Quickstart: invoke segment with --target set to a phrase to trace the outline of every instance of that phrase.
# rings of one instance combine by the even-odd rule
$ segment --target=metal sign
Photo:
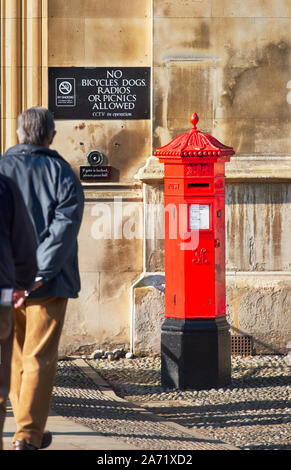
[[[111,174],[111,166],[81,166],[80,169],[80,179],[83,181],[92,182],[99,181],[110,180]]]
[[[209,229],[210,227],[210,205],[190,204],[189,209],[189,226],[190,230]]]
[[[57,78],[55,85],[55,105],[58,107],[76,107],[76,92],[75,79],[69,78]]]
[[[69,67],[50,67],[48,71],[49,77],[49,108],[56,119],[74,120],[78,119],[93,120],[109,120],[150,119],[150,67],[144,67]]]

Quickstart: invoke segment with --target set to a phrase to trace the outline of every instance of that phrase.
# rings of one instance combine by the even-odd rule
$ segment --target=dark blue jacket
[[[34,228],[26,209],[23,199],[19,190],[15,184],[7,177],[0,175],[0,289],[5,288],[28,290],[32,285],[37,272],[37,267],[36,252],[37,246]]]
[[[82,219],[84,203],[84,197],[81,183],[67,162],[55,151],[40,146],[20,144],[8,149],[0,160],[0,173],[10,177],[17,185],[21,191],[25,203],[36,231],[38,247],[37,252],[38,275],[44,279],[44,285],[30,294],[30,297],[55,297],[76,298],[80,289],[80,281],[78,265],[78,250],[77,237]]]

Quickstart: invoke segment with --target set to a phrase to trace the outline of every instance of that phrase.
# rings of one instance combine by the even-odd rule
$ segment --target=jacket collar
[[[13,155],[27,154],[31,155],[38,154],[44,154],[47,156],[62,158],[58,153],[57,151],[44,147],[36,145],[24,144],[19,144],[10,148],[6,151],[4,155],[6,156]]]

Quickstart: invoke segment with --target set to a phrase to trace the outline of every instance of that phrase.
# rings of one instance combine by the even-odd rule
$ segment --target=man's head
[[[20,144],[28,144],[39,145],[44,147],[48,147],[52,142],[55,135],[55,126],[53,117],[51,113],[46,108],[40,107],[33,107],[26,110],[18,117],[18,124],[17,133],[19,140]]]

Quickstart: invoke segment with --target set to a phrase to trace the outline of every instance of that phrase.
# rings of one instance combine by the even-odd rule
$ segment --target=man
[[[37,271],[36,250],[37,246],[35,234],[33,226],[28,214],[20,192],[10,179],[0,175],[0,352],[1,356],[0,367],[0,450],[2,450],[2,435],[4,422],[6,411],[6,403],[9,391],[12,347],[13,341],[13,299],[16,307],[21,306],[25,289],[29,289],[32,285]]]
[[[49,149],[55,135],[54,121],[50,112],[44,108],[34,107],[25,111],[19,116],[17,132],[20,144],[9,149],[0,160],[0,173],[11,177],[21,190],[24,201],[34,224],[37,236],[37,258],[38,270],[33,289],[29,294],[23,306],[15,311],[15,334],[12,361],[10,398],[17,426],[17,430],[14,436],[14,449],[19,450],[33,450],[46,447],[50,444],[51,434],[44,430],[49,411],[58,355],[58,346],[64,320],[68,298],[76,298],[80,289],[77,237],[83,215],[84,197],[80,182],[68,163],[55,151]]]

